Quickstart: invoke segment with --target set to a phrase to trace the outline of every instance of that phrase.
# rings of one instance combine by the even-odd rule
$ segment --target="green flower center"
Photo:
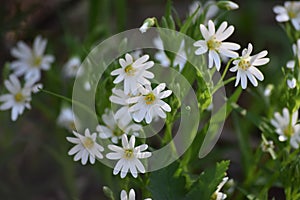
[[[294,135],[294,128],[290,125],[286,127],[283,132],[285,136],[290,137],[293,135]]]
[[[125,149],[124,153],[124,157],[127,159],[131,159],[132,158],[134,154],[133,153],[133,149]]]
[[[296,18],[296,14],[297,15],[294,11],[288,11],[288,15],[290,19]]]
[[[33,63],[32,63],[34,67],[40,67],[40,66],[42,62],[42,57],[38,56],[34,56],[33,61]]]
[[[118,137],[122,135],[123,135],[124,131],[118,127],[117,126],[113,132],[113,135]]]
[[[209,50],[219,50],[217,49],[221,46],[221,42],[216,40],[215,36],[214,38],[213,36],[211,39],[207,41],[207,45]]]
[[[152,104],[155,100],[156,98],[154,94],[152,93],[148,93],[150,94],[146,95],[144,99],[147,105]]]
[[[126,66],[124,70],[127,75],[129,75],[133,76],[134,75],[136,71],[132,66],[133,65],[130,65]]]
[[[86,149],[90,149],[94,146],[94,142],[92,138],[88,137],[87,136],[84,140],[83,145]]]
[[[245,70],[246,70],[250,67],[251,67],[250,61],[243,59],[239,62],[238,66],[242,69]]]
[[[14,98],[16,102],[21,102],[25,100],[25,98],[21,92],[19,92],[15,94]]]

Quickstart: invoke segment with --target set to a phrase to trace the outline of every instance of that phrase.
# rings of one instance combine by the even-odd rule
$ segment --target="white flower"
[[[217,187],[217,189],[214,193],[211,198],[211,200],[223,200],[227,198],[227,195],[219,191],[221,190],[221,189],[225,184],[228,180],[228,177],[224,177],[222,181]]]
[[[128,196],[125,190],[122,190],[120,196],[120,200],[135,200],[135,193],[134,189],[130,189]],[[146,198],[148,199],[143,199],[146,200],[151,200],[151,198]]]
[[[114,117],[115,117],[116,120],[120,120],[123,124],[128,124],[132,119],[131,115],[129,111],[129,107],[131,105],[127,102],[128,100],[128,99],[132,97],[130,94],[125,94],[123,90],[114,88],[112,90],[112,94],[109,98],[109,100],[113,103],[120,105],[122,105],[122,107],[117,110]]]
[[[59,115],[57,120],[57,124],[67,129],[72,132],[74,130],[76,130],[75,123],[76,117],[71,108],[69,107],[65,107],[63,108],[62,108]]]
[[[283,115],[279,115],[281,114],[277,112],[274,114],[274,119],[271,120],[271,124],[276,128],[275,132],[279,135],[279,141],[283,142],[289,139],[290,141],[291,146],[296,149],[299,147],[300,139],[300,124],[296,124],[298,119],[298,111],[297,111],[292,114],[290,114],[288,109],[284,107],[283,111]]]
[[[126,123],[122,123],[124,121],[116,120],[114,115],[112,111],[108,109],[106,109],[104,114],[102,115],[102,119],[106,126],[100,125],[97,126],[96,129],[99,133],[99,137],[103,139],[111,138],[111,141],[116,144],[117,144],[119,139],[121,139],[121,138],[124,133],[127,134],[131,133],[137,136],[139,135],[138,132],[142,130],[142,126],[137,124],[130,124],[129,125],[130,121],[126,121]]]
[[[122,147],[121,147],[114,145],[108,145],[108,148],[114,152],[109,153],[105,156],[109,159],[114,160],[118,160],[118,161],[114,168],[113,173],[115,175],[119,173],[121,170],[121,175],[120,173],[121,178],[124,178],[127,174],[130,169],[130,171],[133,177],[137,178],[138,174],[138,171],[142,173],[145,173],[145,169],[143,165],[139,159],[142,159],[147,158],[151,156],[151,152],[141,152],[144,151],[148,148],[148,144],[143,144],[139,146],[135,147],[135,136],[131,136],[129,142],[126,134],[123,134],[122,137]]]
[[[300,30],[300,2],[292,1],[286,1],[284,4],[284,6],[275,6],[273,9],[273,11],[277,14],[276,19],[276,21],[280,22],[284,22],[291,21],[292,24],[296,30]]]
[[[12,121],[16,121],[17,117],[23,113],[25,108],[30,109],[31,93],[37,93],[36,88],[41,85],[40,84],[36,85],[34,85],[34,80],[26,82],[23,88],[22,89],[21,84],[18,78],[13,74],[9,76],[9,80],[5,80],[4,84],[6,88],[9,92],[9,94],[5,94],[0,96],[0,102],[4,103],[0,106],[0,110],[6,110],[11,109],[11,117]]]
[[[155,52],[155,59],[159,61],[163,67],[169,67],[171,62],[163,50],[164,49],[163,44],[163,43],[160,37],[156,37],[153,41],[154,45],[159,50],[156,54]],[[183,40],[180,45],[180,47],[177,54],[176,55],[173,64],[174,67],[178,65],[179,65],[179,69],[181,72],[186,63],[187,57],[184,48],[185,43],[184,40]]]
[[[51,63],[54,62],[54,57],[51,55],[44,55],[45,47],[46,49],[47,40],[42,38],[41,36],[37,36],[34,41],[33,47],[32,49],[22,41],[21,41],[17,43],[17,47],[13,48],[11,52],[12,56],[16,57],[18,60],[12,62],[11,65],[11,69],[14,70],[14,74],[17,76],[25,75],[25,80],[30,80],[35,79],[36,81],[40,80],[41,76],[41,70],[49,70],[50,68]]]
[[[125,61],[123,58],[119,59],[119,62],[121,66],[122,67],[111,72],[111,75],[114,76],[118,75],[116,79],[112,83],[117,84],[123,81],[124,81],[124,92],[127,94],[131,93],[134,94],[137,92],[137,88],[141,85],[150,84],[149,80],[146,78],[150,79],[154,78],[154,74],[152,72],[146,71],[148,69],[152,67],[153,67],[154,63],[153,61],[148,61],[149,57],[148,55],[145,55],[134,61],[131,55],[126,53],[125,57]]]
[[[292,70],[293,72],[295,65],[295,61],[293,60],[291,60],[287,62],[286,66],[287,68]]]
[[[237,75],[236,79],[235,86],[237,86],[241,79],[241,85],[244,90],[247,86],[247,78],[249,79],[252,84],[256,87],[258,83],[256,79],[262,81],[264,78],[263,74],[255,67],[258,66],[264,65],[268,63],[270,59],[268,58],[264,58],[268,53],[266,50],[259,53],[255,55],[251,56],[249,55],[252,53],[253,47],[251,43],[248,44],[248,50],[246,47],[242,52],[242,56],[239,58],[233,61],[234,67],[230,68],[231,73],[232,72],[236,72],[237,70]]]
[[[274,85],[270,84],[268,84],[265,89],[264,91],[264,95],[265,97],[269,97],[271,94],[274,88]]]
[[[96,142],[97,137],[97,133],[92,133],[91,135],[89,129],[85,129],[85,134],[84,136],[74,131],[73,130],[73,134],[77,137],[67,137],[66,139],[70,142],[77,145],[74,146],[74,147],[69,150],[68,155],[72,155],[76,154],[74,157],[74,161],[77,161],[81,159],[82,166],[83,165],[85,165],[89,158],[90,163],[94,165],[96,157],[100,159],[104,158],[101,152],[104,151],[104,148]]]
[[[238,57],[238,53],[237,53],[232,50],[237,50],[241,47],[238,44],[229,42],[222,42],[225,40],[234,32],[234,28],[232,25],[227,28],[228,25],[227,22],[223,22],[220,26],[216,32],[215,30],[215,26],[213,22],[214,21],[209,20],[208,25],[208,30],[202,23],[200,26],[200,30],[204,39],[205,40],[200,40],[195,42],[194,45],[195,47],[199,47],[195,52],[196,55],[200,55],[205,53],[208,52],[208,67],[211,68],[215,65],[217,70],[219,71],[221,66],[221,62],[220,55],[222,55],[225,57],[233,58]]]
[[[81,76],[83,73],[82,67],[80,71],[80,69],[81,61],[79,57],[73,57],[71,58],[70,58],[64,66],[63,68],[63,72],[66,77],[73,78],[71,77]]]
[[[290,89],[294,89],[297,85],[296,83],[296,79],[294,78],[290,79],[292,80],[288,79],[287,80],[287,84]]]
[[[153,91],[150,85],[146,85],[146,88],[140,88],[141,96],[133,97],[128,100],[128,103],[133,104],[135,104],[134,105],[130,107],[129,111],[133,113],[133,119],[137,122],[141,122],[144,118],[148,124],[151,123],[152,119],[157,116],[161,117],[162,118],[166,118],[166,113],[164,112],[170,112],[171,108],[168,104],[161,100],[165,98],[170,96],[173,92],[170,90],[162,91],[165,89],[166,85],[165,83],[160,83]]]

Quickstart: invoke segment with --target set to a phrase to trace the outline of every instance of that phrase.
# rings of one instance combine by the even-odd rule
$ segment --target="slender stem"
[[[232,77],[223,82],[223,85],[222,82],[219,82],[213,90],[212,93],[212,95],[220,88],[223,86],[224,86],[233,81],[237,78],[236,77]]]
[[[235,58],[233,58],[229,60],[224,70],[220,80],[219,83],[221,80],[222,82],[228,70],[231,63],[234,59]]]
[[[92,115],[95,115],[95,113],[91,111],[88,107],[80,102],[74,100],[59,94],[43,89],[40,89],[40,91],[44,92],[53,96],[60,98],[69,102],[73,104],[73,103],[79,106],[85,110]]]

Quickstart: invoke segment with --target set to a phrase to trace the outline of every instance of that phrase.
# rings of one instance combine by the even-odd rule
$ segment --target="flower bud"
[[[219,1],[217,4],[217,6],[221,9],[230,10],[234,10],[239,8],[239,5],[231,1]]]
[[[152,18],[147,18],[144,22],[143,24],[139,29],[141,33],[145,33],[150,27],[154,26],[155,22],[155,18],[154,17]]]

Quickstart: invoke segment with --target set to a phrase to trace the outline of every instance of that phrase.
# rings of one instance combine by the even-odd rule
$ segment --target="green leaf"
[[[185,178],[181,175],[179,168],[179,162],[175,162],[170,165],[169,166],[157,171],[151,173],[150,178],[149,189],[152,195],[153,199],[174,200],[181,200],[183,199],[185,194],[186,194],[185,185]]]
[[[229,161],[222,161],[218,163],[213,167],[207,169],[203,172],[202,172],[198,179],[192,186],[190,190],[187,194],[185,199],[190,200],[188,199],[193,199],[210,200],[212,194],[216,191],[217,187],[220,183],[226,174],[226,172],[229,166]]]

